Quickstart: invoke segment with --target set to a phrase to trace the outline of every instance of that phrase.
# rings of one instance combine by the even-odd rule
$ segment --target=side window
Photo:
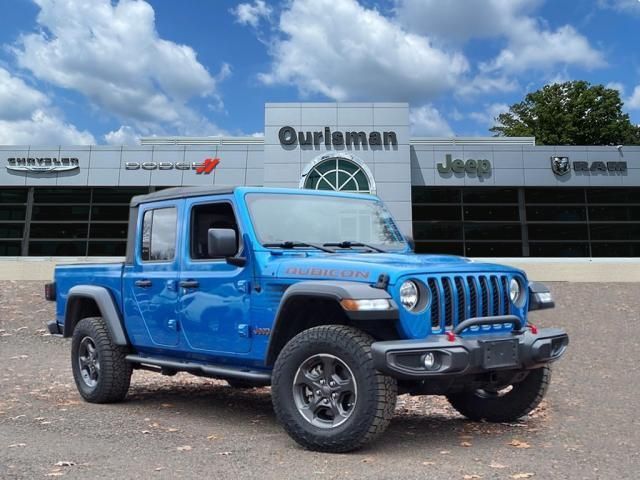
[[[197,205],[192,208],[191,221],[191,230],[190,253],[192,259],[196,260],[215,259],[208,255],[208,230],[211,228],[224,228],[233,229],[236,233],[236,237],[239,244],[239,230],[233,209],[230,203],[226,202],[220,202],[211,204]],[[238,244],[236,244],[236,251],[234,255],[238,253]]]
[[[143,261],[169,261],[174,259],[176,248],[177,214],[176,208],[163,208],[145,211],[143,219],[141,245],[141,257]]]

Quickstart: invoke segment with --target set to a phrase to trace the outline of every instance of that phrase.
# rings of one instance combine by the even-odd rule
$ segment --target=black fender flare
[[[351,321],[383,320],[396,321],[399,317],[398,309],[390,294],[386,290],[372,286],[371,284],[345,281],[322,280],[303,281],[290,286],[285,292],[281,299],[271,330],[267,347],[266,363],[271,364],[275,361],[278,339],[284,329],[283,325],[286,320],[287,305],[291,305],[292,301],[302,299],[320,298],[334,301],[340,306]],[[345,299],[364,300],[371,299],[389,299],[392,306],[390,310],[352,311],[344,309],[340,302]]]
[[[123,327],[121,315],[116,305],[114,298],[108,289],[104,287],[87,285],[78,285],[70,288],[66,302],[64,318],[65,318],[63,336],[68,337],[72,336],[76,324],[79,319],[75,318],[77,314],[77,309],[80,304],[80,300],[89,298],[94,301],[101,315],[105,322],[114,344],[121,346],[128,346],[129,342]]]

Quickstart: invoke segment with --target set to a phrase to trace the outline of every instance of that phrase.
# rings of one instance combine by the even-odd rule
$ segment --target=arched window
[[[328,190],[357,193],[373,193],[374,188],[366,167],[351,159],[339,156],[333,156],[328,158],[323,158],[309,168],[307,173],[303,177],[302,187],[307,189],[322,190]]]

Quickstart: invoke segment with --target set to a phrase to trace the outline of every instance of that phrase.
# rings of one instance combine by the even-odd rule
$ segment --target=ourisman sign
[[[373,146],[398,146],[396,131],[385,131],[383,132],[373,131],[368,134],[363,131],[336,131],[332,132],[330,128],[325,126],[323,131],[304,131],[297,132],[292,126],[285,126],[280,129],[278,135],[281,145],[290,146],[298,144],[303,145],[312,145],[316,146],[323,144],[328,147],[337,146],[358,146],[362,147]]]

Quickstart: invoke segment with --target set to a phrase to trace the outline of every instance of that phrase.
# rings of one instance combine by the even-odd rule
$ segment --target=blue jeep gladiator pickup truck
[[[452,256],[415,254],[383,204],[376,196],[291,189],[193,187],[168,189],[131,199],[126,260],[122,263],[57,266],[54,282],[46,285],[46,298],[56,301],[56,319],[48,323],[49,332],[71,338],[72,373],[82,398],[93,403],[115,402],[125,399],[133,369],[148,369],[167,375],[184,372],[227,380],[233,388],[270,385],[275,413],[291,437],[306,448],[340,453],[358,448],[383,432],[393,415],[397,393],[445,395],[456,410],[470,419],[508,423],[525,415],[538,405],[550,384],[550,364],[562,356],[568,344],[568,334],[557,328],[538,329],[527,321],[528,311],[555,306],[550,293],[542,284],[528,281],[522,270]]]

